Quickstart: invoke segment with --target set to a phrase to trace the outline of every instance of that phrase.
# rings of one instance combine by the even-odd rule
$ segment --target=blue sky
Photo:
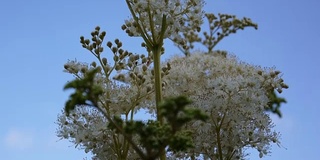
[[[124,47],[136,52],[142,52],[139,38],[129,38],[120,28],[125,19],[130,16],[123,0],[93,0],[89,1],[79,0],[48,0],[44,1],[38,0],[1,0],[0,5],[0,65],[1,69],[0,90],[1,109],[0,126],[0,151],[1,159],[12,160],[26,159],[31,160],[54,160],[58,159],[75,160],[80,160],[88,155],[74,148],[72,144],[65,140],[59,141],[55,135],[55,131],[57,127],[54,123],[68,97],[68,93],[62,91],[63,85],[73,77],[63,72],[63,64],[69,59],[76,59],[89,62],[94,58],[82,48],[79,42],[79,36],[84,35],[88,37],[96,25],[107,31],[107,40],[118,38],[123,41]],[[249,29],[242,31],[223,40],[216,48],[227,50],[235,54],[242,60],[254,64],[271,67],[275,66],[284,73],[283,78],[291,87],[282,94],[289,102],[281,107],[284,117],[280,119],[274,116],[277,131],[282,132],[282,148],[274,146],[270,157],[263,158],[269,160],[298,159],[315,159],[319,157],[318,152],[320,141],[319,105],[318,101],[320,97],[319,91],[320,73],[319,69],[320,23],[320,2],[313,0],[271,0],[267,1],[247,0],[220,0],[208,1],[206,7],[207,12],[235,14],[239,17],[246,16],[259,24],[259,30]],[[167,41],[166,55],[180,52]],[[250,159],[258,159],[257,155],[253,153]]]

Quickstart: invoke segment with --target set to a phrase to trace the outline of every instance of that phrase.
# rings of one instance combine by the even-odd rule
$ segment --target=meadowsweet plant
[[[202,154],[211,159],[240,159],[244,158],[243,149],[248,148],[254,148],[259,152],[261,157],[269,153],[269,149],[271,143],[279,144],[279,133],[272,131],[273,125],[269,116],[264,111],[270,101],[268,96],[270,89],[277,89],[280,93],[283,88],[288,87],[280,77],[280,71],[275,70],[275,68],[262,68],[259,66],[255,66],[239,61],[234,55],[230,55],[223,51],[217,51],[210,54],[198,52],[193,54],[189,57],[172,57],[169,61],[172,66],[170,73],[164,80],[167,84],[167,88],[164,91],[165,95],[178,94],[182,93],[194,101],[193,105],[208,114],[210,118],[205,123],[197,121],[192,123],[188,123],[185,127],[194,130],[194,142],[196,147],[192,149],[188,152],[189,156],[198,156]],[[183,152],[180,158],[185,157],[187,153]],[[183,80],[179,79],[184,76]]]
[[[197,159],[226,160],[243,159],[248,153],[244,152],[248,148],[255,148],[261,157],[270,153],[270,147],[272,143],[280,144],[279,139],[280,134],[273,130],[274,126],[267,111],[271,111],[281,116],[279,106],[286,100],[278,97],[276,92],[280,93],[288,87],[284,82],[279,71],[274,68],[264,68],[245,63],[226,51],[217,51],[213,48],[225,37],[247,27],[258,27],[249,18],[237,19],[234,15],[205,13],[203,10],[204,0],[125,0],[132,17],[124,22],[121,28],[130,36],[141,37],[143,41],[141,46],[146,48],[146,54],[137,54],[124,49],[122,42],[118,39],[111,41],[106,40],[106,32],[97,27],[91,33],[91,38],[80,37],[80,42],[83,48],[89,51],[97,59],[92,62],[81,62],[74,60],[68,61],[64,66],[65,72],[72,74],[75,79],[67,83],[63,89],[70,89],[74,91],[66,102],[65,108],[58,117],[58,125],[57,136],[63,139],[69,139],[75,146],[93,154],[92,159],[98,160],[111,159],[142,159],[147,160],[162,159]],[[163,47],[164,39],[170,39],[186,56],[175,56],[165,61],[161,60],[161,55],[166,53]],[[146,121],[136,120],[135,115],[143,109],[156,116],[152,118]],[[203,45],[209,50],[203,51],[193,51],[195,42]],[[202,24],[205,17],[209,25],[208,31],[203,31]]]

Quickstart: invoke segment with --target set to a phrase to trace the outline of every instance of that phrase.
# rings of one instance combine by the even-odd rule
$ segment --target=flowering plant
[[[204,0],[126,0],[127,5],[133,18],[126,20],[122,28],[130,36],[137,36],[143,39],[142,47],[146,48],[148,54],[135,54],[124,49],[120,40],[104,42],[106,33],[97,26],[91,34],[91,40],[80,36],[80,44],[98,59],[90,64],[76,61],[69,61],[64,65],[65,71],[75,76],[75,80],[67,83],[64,89],[72,89],[76,91],[71,94],[63,112],[58,118],[58,137],[69,139],[78,146],[82,147],[85,151],[94,153],[93,159],[171,159],[194,159],[198,158],[207,159],[243,159],[246,155],[243,151],[247,148],[254,148],[259,152],[261,157],[270,152],[270,143],[279,143],[279,134],[272,129],[274,125],[266,111],[270,110],[280,115],[279,105],[286,100],[277,97],[276,91],[280,93],[288,87],[284,82],[279,71],[274,68],[263,68],[245,63],[225,51],[219,51],[213,50],[214,46],[224,38],[240,29],[251,27],[258,28],[249,18],[238,19],[232,15],[205,13],[202,9]],[[163,43],[166,38],[170,39],[186,56],[175,56],[166,61],[161,61],[161,55],[165,53]],[[156,119],[145,121],[136,120],[134,115],[142,109],[156,115]],[[209,23],[209,32],[203,32],[204,40],[199,37],[204,15]],[[192,51],[195,42],[199,42],[207,47],[208,51]],[[107,59],[103,53],[105,46],[110,49],[114,59]]]

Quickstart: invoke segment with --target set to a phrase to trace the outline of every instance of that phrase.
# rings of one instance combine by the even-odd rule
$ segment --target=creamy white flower
[[[109,129],[107,127],[108,123],[107,119],[100,111],[102,111],[110,117],[117,116],[122,116],[126,121],[133,119],[130,113],[134,113],[143,108],[148,108],[151,112],[153,109],[153,86],[153,78],[150,67],[147,71],[142,69],[144,63],[137,58],[143,56],[134,54],[131,58],[135,63],[129,66],[129,61],[130,57],[124,58],[122,62],[124,67],[116,71],[112,71],[124,76],[125,80],[115,78],[114,79],[110,76],[106,76],[104,70],[100,70],[96,75],[94,80],[97,85],[100,85],[104,92],[100,99],[101,100],[98,104],[99,112],[97,109],[89,106],[77,106],[75,110],[67,117],[64,113],[58,116],[58,123],[59,127],[56,134],[62,139],[68,139],[78,147],[85,150],[85,152],[90,152],[94,155],[93,159],[101,160],[108,159],[116,159],[119,152],[116,150],[125,150],[126,147],[118,144],[124,142],[121,134],[117,134]],[[90,66],[85,63],[74,61],[69,61],[65,66],[66,70],[80,80],[86,76],[86,71],[93,69],[94,66]],[[137,157],[138,155],[129,147],[128,154],[129,157]],[[107,66],[111,68],[116,68],[112,66]]]
[[[195,131],[194,140],[196,146],[190,153],[206,155],[212,159],[216,159],[221,152],[218,151],[220,147],[224,158],[233,155],[232,159],[238,156],[243,157],[242,149],[246,147],[251,147],[255,148],[263,155],[269,154],[269,146],[271,142],[279,143],[278,138],[278,134],[272,130],[273,125],[269,116],[263,111],[269,101],[268,95],[270,92],[270,86],[274,89],[282,89],[282,83],[279,76],[274,74],[274,68],[262,68],[259,66],[255,66],[239,61],[234,55],[223,56],[219,56],[215,54],[196,53],[188,57],[182,57],[176,56],[167,61],[171,64],[170,74],[163,79],[168,83],[164,92],[165,96],[179,95],[183,94],[193,100],[193,106],[206,112],[210,117],[209,121],[201,125],[197,121],[186,127]]]

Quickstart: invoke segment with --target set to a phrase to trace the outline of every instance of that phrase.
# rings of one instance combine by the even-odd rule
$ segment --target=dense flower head
[[[58,116],[58,122],[59,127],[57,131],[57,136],[63,139],[68,139],[72,142],[79,148],[84,149],[86,153],[90,152],[94,155],[92,158],[93,160],[116,159],[120,157],[114,152],[118,149],[122,149],[126,146],[119,146],[119,142],[123,141],[123,137],[121,135],[117,134],[110,130],[107,126],[108,122],[104,116],[98,111],[96,109],[83,107],[78,107],[67,117],[63,114]],[[131,157],[139,157],[132,149],[127,153]]]
[[[153,83],[154,76],[150,66],[145,65],[148,63],[144,60],[145,56],[143,55],[133,54],[123,59],[118,63],[113,65],[109,64],[103,64],[103,66],[97,65],[94,61],[90,65],[86,63],[77,61],[76,60],[68,61],[65,65],[65,71],[75,76],[76,78],[81,79],[86,76],[86,72],[95,68],[110,68],[110,74],[108,71],[107,75],[102,69],[96,74],[95,81],[96,84],[99,84],[104,91],[104,96],[101,97],[101,102],[104,102],[99,107],[104,110],[107,110],[112,113],[116,115],[126,114],[132,110],[135,112],[141,108],[149,108],[151,104],[149,106],[149,100],[147,103],[146,99],[150,100],[153,95],[154,90]],[[161,71],[163,75],[168,74],[164,71]]]
[[[270,90],[276,90],[280,91],[287,86],[280,77],[279,72],[272,68],[265,68],[248,64],[240,61],[233,55],[229,55],[225,52],[216,52],[211,54],[201,53],[195,53],[188,57],[181,57],[177,56],[172,58],[168,61],[172,67],[169,74],[164,79],[167,85],[164,91],[165,96],[176,95],[185,95],[193,100],[193,106],[203,110],[210,116],[210,120],[205,123],[196,122],[187,126],[195,131],[194,140],[196,147],[190,152],[197,155],[203,154],[215,160],[221,154],[225,157],[231,156],[233,160],[243,156],[242,149],[246,147],[251,147],[255,148],[260,152],[260,156],[266,155],[269,151],[269,147],[270,143],[278,143],[279,133],[272,131],[273,125],[268,114],[264,112],[264,108],[268,105]],[[222,152],[218,153],[219,148]]]
[[[164,80],[163,86],[164,90],[164,97],[168,97],[176,95],[184,95],[190,98],[193,102],[192,106],[201,109],[211,117],[206,123],[196,121],[187,125],[186,128],[193,130],[195,147],[186,153],[169,154],[171,157],[184,158],[192,155],[205,156],[215,160],[220,155],[234,159],[244,158],[244,148],[254,148],[259,152],[261,157],[269,153],[271,143],[275,143],[279,144],[279,133],[273,131],[273,125],[269,116],[264,110],[270,100],[268,96],[271,90],[275,90],[279,92],[288,87],[281,78],[280,71],[275,70],[275,68],[264,68],[239,61],[235,56],[223,51],[217,51],[213,53],[206,53],[196,52],[187,57],[175,56],[163,63],[162,71]],[[138,65],[132,70],[119,70],[115,76],[114,80],[107,80],[104,74],[100,73],[97,77],[97,83],[100,83],[105,89],[106,95],[100,98],[103,103],[108,103],[109,108],[103,108],[103,104],[100,105],[104,110],[112,115],[120,115],[127,120],[131,118],[129,113],[135,112],[142,107],[154,113],[154,102],[150,96],[153,96],[152,91],[152,76],[153,72],[151,67],[144,68],[143,65]],[[65,139],[71,139],[73,143],[83,147],[86,152],[90,151],[94,154],[96,159],[111,159],[115,158],[114,145],[115,139],[110,137],[124,138],[110,131],[107,127],[107,120],[97,111],[91,108],[78,107],[71,116],[67,117],[63,114],[59,116],[58,121],[60,127],[58,130],[58,136]],[[75,61],[69,61],[66,65],[66,71],[75,75],[79,78],[85,75],[80,70],[88,70],[99,66],[82,63]],[[143,76],[145,79],[143,85],[139,85],[139,77]],[[130,57],[125,62],[132,61],[139,58]],[[127,153],[133,156],[137,156],[132,150]],[[220,148],[221,153],[218,152]]]
[[[154,107],[153,97],[154,91],[153,82],[154,76],[151,67],[147,65],[148,61],[145,55],[134,54],[126,52],[119,51],[114,53],[113,63],[108,62],[105,58],[98,58],[101,60],[90,64],[74,60],[68,61],[64,66],[66,72],[74,75],[76,79],[84,79],[88,71],[98,68],[98,71],[95,76],[94,83],[100,86],[103,91],[103,95],[99,99],[98,106],[84,106],[86,105],[77,106],[76,109],[67,116],[64,112],[58,116],[58,123],[59,127],[56,134],[62,139],[68,139],[78,147],[85,150],[85,152],[90,152],[94,155],[93,159],[97,160],[110,159],[116,159],[120,156],[118,151],[122,151],[128,149],[128,153],[123,153],[130,157],[139,157],[132,149],[127,146],[119,146],[119,143],[124,141],[123,136],[114,132],[107,127],[108,123],[109,123],[105,115],[112,117],[115,116],[120,116],[126,121],[133,120],[135,113],[142,108],[147,108],[153,111]],[[166,70],[161,72],[163,75],[167,74]]]
[[[125,21],[125,24],[121,27],[127,32],[129,36],[140,36],[147,33],[149,37],[153,37],[153,40],[156,41],[162,33],[165,29],[164,38],[180,39],[181,43],[183,42],[179,33],[185,30],[200,30],[200,25],[202,24],[202,20],[204,13],[202,9],[204,2],[203,0],[160,0],[162,1],[154,0],[127,0],[127,3],[131,6],[131,10],[134,16],[130,19]]]
[[[153,103],[149,103],[154,91],[152,84],[153,84],[153,77],[151,69],[146,65],[147,61],[145,56],[126,52],[119,51],[114,54],[113,63],[108,62],[105,58],[100,58],[101,62],[93,62],[90,64],[73,60],[67,62],[64,66],[66,72],[74,75],[76,79],[81,79],[85,78],[87,72],[96,68],[100,68],[95,76],[94,83],[98,85],[103,89],[103,93],[97,106],[77,106],[76,109],[67,116],[64,112],[58,116],[58,126],[57,135],[62,139],[68,139],[72,142],[79,148],[84,149],[86,153],[91,151],[94,160],[116,159],[120,156],[118,151],[125,150],[126,146],[119,146],[124,140],[123,136],[114,132],[107,127],[109,123],[105,115],[112,117],[115,116],[121,116],[124,120],[128,121],[133,119],[133,113],[137,112],[140,108],[150,108]],[[130,147],[126,155],[132,157],[139,157]]]

